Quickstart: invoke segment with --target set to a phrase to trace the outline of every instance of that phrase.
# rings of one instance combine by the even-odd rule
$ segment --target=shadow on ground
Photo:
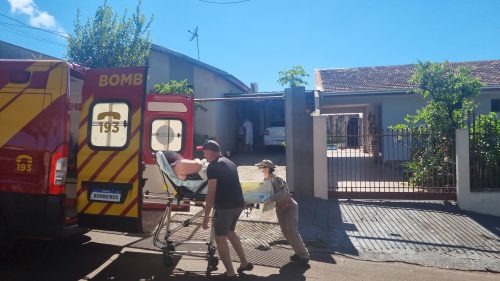
[[[79,236],[71,239],[49,241],[27,240],[23,240],[19,241],[14,249],[0,265],[0,280],[4,281],[25,280],[77,280],[81,279],[107,261],[114,255],[120,252],[122,247],[89,242],[90,238],[86,236]]]
[[[352,200],[325,200],[309,197],[299,197],[300,230],[309,246],[323,248],[328,251],[345,254],[371,260],[396,261],[409,262],[427,266],[468,270],[483,270],[500,271],[500,218],[460,210],[454,202],[440,201],[396,201]]]

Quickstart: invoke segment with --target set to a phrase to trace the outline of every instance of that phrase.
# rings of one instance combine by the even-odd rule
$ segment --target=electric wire
[[[55,45],[62,47],[66,47],[65,45],[48,40],[44,39],[44,38],[33,35],[22,31],[15,28],[10,27],[0,26],[0,29],[16,34],[20,36],[21,36],[32,39],[37,41]]]
[[[20,27],[38,30],[50,33],[63,38],[68,39],[69,37],[66,33],[57,31],[49,30],[41,28],[30,26],[14,18],[8,16],[4,14],[0,13],[0,16],[4,17],[13,21],[14,21],[21,24],[19,25],[8,23],[3,23],[6,24]]]

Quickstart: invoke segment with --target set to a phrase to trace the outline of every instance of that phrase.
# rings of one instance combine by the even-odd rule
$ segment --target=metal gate
[[[329,198],[359,199],[397,199],[432,200],[456,200],[455,132],[449,134],[437,133],[425,133],[417,131],[389,130],[379,131],[369,127],[362,127],[362,120],[352,116],[329,116],[327,123],[327,154]],[[358,121],[358,125],[353,124]]]

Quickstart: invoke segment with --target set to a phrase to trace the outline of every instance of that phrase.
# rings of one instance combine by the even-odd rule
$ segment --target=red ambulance
[[[97,228],[131,232],[142,232],[142,212],[148,202],[143,197],[144,191],[161,193],[165,189],[157,179],[159,175],[152,154],[161,150],[175,150],[187,158],[193,158],[193,99],[184,95],[146,94],[146,68],[141,67],[106,69],[86,69],[59,61],[0,60],[0,249],[7,249],[16,237],[54,238],[91,228]]]

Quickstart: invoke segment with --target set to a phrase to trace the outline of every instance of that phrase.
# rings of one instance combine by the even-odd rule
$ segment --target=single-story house
[[[149,58],[149,69],[148,74],[147,89],[151,90],[155,84],[167,82],[171,80],[188,80],[188,84],[192,85],[194,92],[196,98],[223,98],[225,94],[229,93],[236,94],[245,94],[251,91],[249,87],[232,75],[222,70],[182,54],[158,45],[153,44]],[[198,110],[195,114],[195,142],[205,138],[215,138],[221,145],[224,151],[229,150],[236,146],[236,133],[240,124],[241,120],[233,117],[237,115],[237,109],[231,103],[224,101],[202,103],[209,110],[205,111]]]
[[[357,112],[364,113],[368,118],[370,111],[376,118],[377,125],[381,128],[387,128],[402,121],[405,115],[414,113],[418,109],[425,105],[425,101],[420,95],[408,93],[416,87],[409,81],[414,72],[414,64],[407,65],[385,66],[333,69],[315,69],[315,89],[319,92],[320,100],[320,114],[339,113],[350,113]],[[500,60],[490,60],[486,61],[478,61],[449,63],[453,66],[465,66],[470,67],[472,76],[479,77],[485,85],[482,89],[480,94],[475,101],[478,105],[477,113],[500,112],[499,100],[500,102]]]
[[[403,122],[403,118],[408,114],[415,114],[416,110],[425,106],[425,100],[419,94],[409,93],[417,86],[409,82],[414,72],[414,64],[406,65],[382,66],[336,69],[315,69],[315,89],[319,98],[319,110],[322,115],[332,115],[339,116],[333,124],[328,124],[327,127],[342,134],[352,135],[361,134],[365,136],[384,130],[392,126]],[[453,67],[464,66],[470,68],[472,76],[479,77],[484,84],[479,96],[475,98],[478,114],[483,114],[491,112],[500,112],[500,60],[488,60],[484,61],[456,62],[449,63]],[[354,137],[347,145],[360,146]],[[371,151],[384,148],[364,148]]]
[[[37,60],[46,59],[57,59],[57,58],[32,50],[28,49],[0,40],[0,59],[33,59]]]

